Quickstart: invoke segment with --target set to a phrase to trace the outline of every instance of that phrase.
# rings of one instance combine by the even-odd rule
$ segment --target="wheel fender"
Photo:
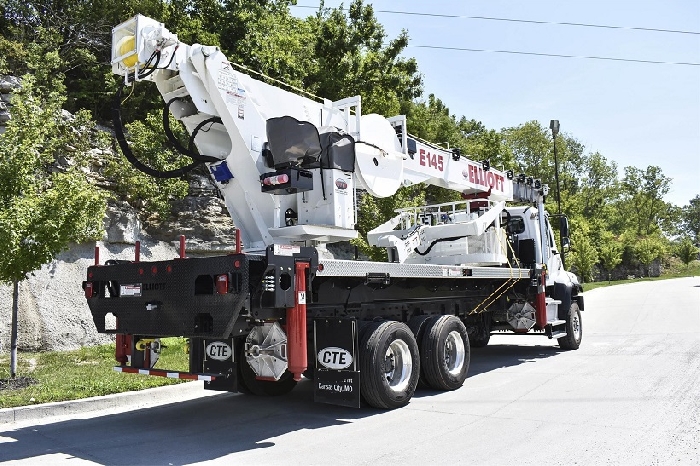
[[[571,306],[572,294],[572,287],[570,283],[554,282],[554,289],[553,298],[557,300],[562,301],[558,308],[558,318],[561,320],[566,320],[568,317],[569,310]]]

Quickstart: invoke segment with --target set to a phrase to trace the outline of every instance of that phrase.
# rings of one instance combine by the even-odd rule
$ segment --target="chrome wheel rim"
[[[408,344],[402,340],[398,339],[391,342],[385,354],[385,370],[384,374],[390,389],[395,392],[404,391],[408,386],[412,372],[412,358]]]
[[[454,376],[459,375],[464,365],[465,359],[465,346],[460,333],[456,331],[452,331],[446,337],[444,351],[444,358],[445,364],[449,373]]]
[[[576,341],[580,340],[582,331],[578,313],[573,313],[571,320],[571,328],[572,326],[573,335]]]

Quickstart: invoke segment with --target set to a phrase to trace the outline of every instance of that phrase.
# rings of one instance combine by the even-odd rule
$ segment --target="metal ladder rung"
[[[186,88],[185,87],[181,87],[167,93],[163,96],[165,102],[168,102],[173,99],[176,98],[186,97],[190,95]]]

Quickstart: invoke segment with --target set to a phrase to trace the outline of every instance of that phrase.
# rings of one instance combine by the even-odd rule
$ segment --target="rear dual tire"
[[[417,385],[420,372],[420,358],[418,346],[414,336],[410,329],[404,323],[389,321],[368,323],[361,332],[360,347],[360,381],[362,397],[370,406],[381,409],[395,409],[406,405],[412,397]]]
[[[425,317],[421,316],[410,321],[408,326],[402,323],[389,321],[368,323],[361,331],[360,348],[361,393],[365,401],[372,407],[383,409],[392,409],[404,406],[409,402],[414,393],[420,377],[422,384],[437,390],[454,390],[460,388],[466,379],[470,361],[469,339],[464,325],[456,316],[439,316]]]
[[[470,347],[467,332],[463,323],[456,316],[437,316],[432,318],[425,323],[425,329],[421,339],[420,351],[421,355],[421,377],[427,385],[436,390],[454,390],[460,388],[466,379],[470,361]]]

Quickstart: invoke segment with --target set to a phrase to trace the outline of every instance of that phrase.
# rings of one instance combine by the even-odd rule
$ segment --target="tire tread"
[[[373,407],[381,409],[392,409],[404,406],[409,402],[416,388],[420,367],[420,358],[417,344],[410,329],[403,323],[392,321],[374,322],[365,325],[361,332],[361,339],[359,347],[361,356],[359,360],[361,393],[366,403]],[[376,375],[376,364],[385,356],[379,352],[384,349],[383,339],[392,333],[402,332],[406,334],[404,339],[414,350],[412,379],[406,392],[406,396],[401,399],[395,399],[386,393],[386,387],[383,382],[383,374]]]
[[[470,361],[470,345],[465,326],[456,316],[435,316],[426,323],[426,329],[421,342],[421,371],[424,378],[428,385],[434,389],[441,390],[454,390],[462,386],[466,378]],[[464,337],[465,351],[465,358],[463,375],[456,379],[452,380],[447,374],[443,373],[443,364],[441,350],[442,345],[444,345],[443,335],[447,333],[447,329],[453,326]]]
[[[572,301],[568,316],[566,320],[566,327],[567,335],[557,339],[559,345],[562,350],[577,350],[580,346],[583,337],[580,311],[577,302]],[[578,314],[578,321],[581,328],[581,337],[576,341],[573,330],[571,327],[571,318],[574,313]]]

